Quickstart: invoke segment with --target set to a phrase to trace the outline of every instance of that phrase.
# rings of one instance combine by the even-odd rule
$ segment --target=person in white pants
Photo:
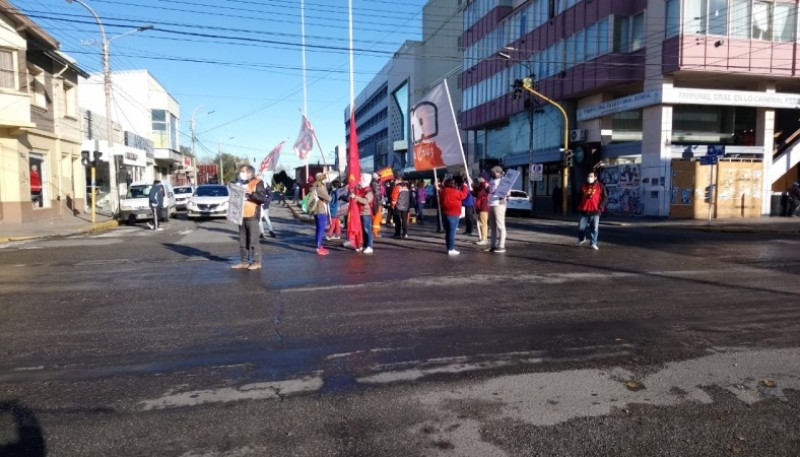
[[[490,208],[489,215],[489,225],[491,229],[491,245],[488,251],[496,253],[502,253],[506,252],[505,246],[506,238],[506,229],[505,220],[507,204],[507,195],[498,195],[496,191],[499,184],[504,174],[502,167],[496,166],[491,169],[492,178],[489,184],[489,204]]]

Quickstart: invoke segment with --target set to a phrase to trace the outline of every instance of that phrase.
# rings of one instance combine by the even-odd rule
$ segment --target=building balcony
[[[0,91],[0,104],[3,108],[0,114],[0,128],[24,128],[22,127],[33,128],[37,126],[31,121],[31,112],[30,103],[31,99],[29,94],[13,91]]]
[[[797,43],[731,38],[726,36],[704,35],[680,35],[663,41],[663,72],[667,74],[683,71],[718,72],[785,77],[795,76],[797,71],[797,62],[795,56],[797,49]]]
[[[183,156],[180,152],[169,149],[156,148],[154,151],[154,159],[157,160],[168,161],[176,163],[182,163],[183,160]]]

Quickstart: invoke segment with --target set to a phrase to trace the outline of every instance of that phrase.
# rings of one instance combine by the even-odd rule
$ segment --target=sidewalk
[[[76,216],[66,216],[60,220],[37,221],[22,223],[0,223],[0,243],[64,236],[99,232],[113,229],[119,225],[118,221],[106,216],[97,216],[96,223],[92,226],[90,214]]]
[[[800,218],[776,217],[743,218],[731,219],[712,219],[710,223],[706,220],[676,220],[659,218],[612,216],[605,216],[600,218],[602,226],[677,230],[685,230],[709,232],[744,233],[773,233],[777,234],[800,233]],[[575,214],[567,216],[546,214],[533,217],[508,217],[509,221],[519,225],[528,223],[532,224],[573,225],[577,223],[579,215]],[[290,204],[289,208],[296,220],[306,223],[314,223],[313,217],[303,213],[299,207]],[[435,211],[426,208],[426,221],[435,216]],[[434,220],[433,227],[437,226]]]

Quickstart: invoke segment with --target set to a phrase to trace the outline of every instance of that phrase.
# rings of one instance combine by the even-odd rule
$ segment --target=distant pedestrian
[[[373,254],[373,231],[371,225],[373,217],[373,204],[376,198],[371,186],[372,180],[372,176],[368,174],[362,174],[360,183],[357,188],[353,190],[350,196],[350,204],[357,204],[359,207],[359,211],[361,218],[364,242],[364,246],[352,246],[359,252],[366,254]]]
[[[278,184],[276,188],[277,192],[278,190],[279,202],[284,206],[288,206],[286,198],[286,195],[288,191],[285,185],[281,184]]]
[[[421,180],[417,182],[416,191],[416,200],[415,198],[416,212],[417,224],[424,225],[424,209],[426,204],[427,196],[427,192],[425,186],[425,182]]]
[[[149,206],[153,214],[153,219],[152,223],[148,222],[147,225],[152,230],[163,230],[159,227],[161,207],[163,207],[165,192],[164,186],[162,185],[160,180],[155,180],[151,188],[148,196]]]
[[[239,230],[240,262],[230,268],[239,269],[258,270],[262,268],[261,259],[261,248],[259,242],[259,224],[261,217],[261,205],[266,201],[266,191],[263,181],[255,177],[255,169],[249,165],[242,165],[239,170],[239,185],[244,188],[244,202],[242,210],[243,218]]]
[[[555,185],[552,191],[552,195],[553,213],[557,214],[561,212],[562,202],[563,193],[561,188],[559,185]]]
[[[794,182],[791,187],[787,191],[787,216],[792,217],[797,216],[800,209],[800,183]]]
[[[506,231],[505,219],[506,215],[507,203],[508,194],[500,195],[497,191],[504,174],[502,167],[496,166],[491,169],[492,180],[489,183],[489,204],[490,208],[489,217],[489,224],[491,231],[491,245],[489,251],[497,253],[505,253]]]
[[[446,243],[448,255],[455,256],[461,253],[455,249],[455,242],[463,201],[469,193],[469,188],[466,183],[462,184],[459,188],[455,181],[451,178],[445,180],[440,195],[442,213],[444,218],[443,222],[445,227]]]
[[[475,204],[474,198],[471,192],[467,192],[467,195],[462,202],[462,206],[464,210],[465,230],[462,234],[469,236],[473,235],[473,230],[475,223]]]
[[[316,222],[316,251],[318,255],[328,255],[329,251],[324,247],[323,242],[329,214],[329,204],[331,197],[327,190],[325,182],[327,176],[323,173],[317,173],[314,181],[309,190],[311,195],[308,205],[308,213],[314,217]]]
[[[579,226],[578,240],[577,245],[582,247],[586,242],[586,234],[588,228],[590,232],[591,248],[595,250],[599,250],[598,243],[599,227],[600,215],[604,212],[608,197],[605,186],[597,180],[597,176],[595,172],[590,172],[587,177],[587,182],[581,186],[581,199],[578,209],[581,215]]]
[[[380,237],[381,224],[383,223],[383,216],[384,206],[388,206],[385,196],[385,188],[380,181],[380,177],[377,173],[373,173],[371,178],[370,187],[373,195],[372,208],[372,219],[370,225],[374,239]],[[387,211],[387,225],[391,225],[391,213]]]
[[[394,239],[408,238],[408,215],[410,208],[410,191],[406,182],[400,176],[396,182],[391,195],[390,204],[394,221],[395,229]]]
[[[486,178],[481,176],[475,184],[472,192],[475,203],[475,208],[477,212],[477,220],[479,240],[474,244],[481,246],[488,244],[488,224],[490,207],[489,202],[488,184]]]
[[[300,193],[301,187],[298,181],[295,181],[292,188],[293,194],[293,204],[297,205],[300,201]]]
[[[272,199],[272,188],[266,183],[264,184],[265,190],[265,200],[261,207],[261,212],[259,224],[260,237],[265,238],[265,227],[270,237],[276,238],[276,236],[269,215],[269,210]]]

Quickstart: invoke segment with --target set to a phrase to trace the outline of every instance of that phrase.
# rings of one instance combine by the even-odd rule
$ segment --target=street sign
[[[726,152],[726,148],[725,145],[709,145],[707,148],[707,155],[710,156],[724,156]]]
[[[714,165],[718,164],[719,160],[719,156],[715,155],[707,155],[705,156],[700,156],[700,164],[703,165]]]
[[[543,173],[543,164],[530,164],[530,182],[540,182],[544,180]]]

